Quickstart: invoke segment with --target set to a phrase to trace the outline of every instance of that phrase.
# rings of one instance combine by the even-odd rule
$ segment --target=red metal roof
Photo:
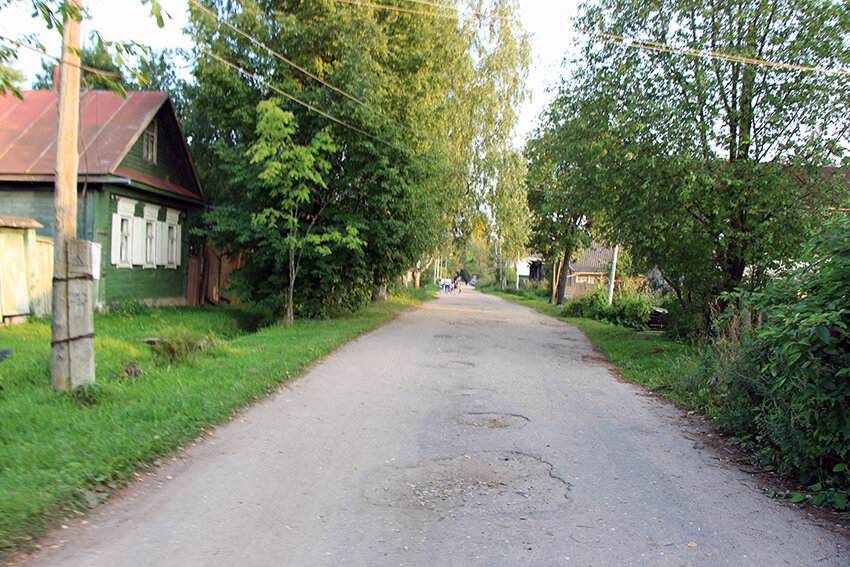
[[[125,98],[110,91],[88,91],[82,97],[80,103],[80,124],[78,141],[79,161],[78,175],[114,175],[125,177],[182,195],[202,199],[200,187],[182,187],[157,179],[147,178],[137,173],[118,169],[121,162],[151,120],[169,99],[167,92],[128,91]],[[55,170],[55,143],[58,117],[57,110],[58,92],[53,90],[24,91],[22,100],[9,93],[0,97],[0,176],[31,176],[35,178],[52,177]],[[177,119],[169,101],[170,113]],[[188,160],[188,149],[182,139]],[[197,177],[192,171],[196,185]]]

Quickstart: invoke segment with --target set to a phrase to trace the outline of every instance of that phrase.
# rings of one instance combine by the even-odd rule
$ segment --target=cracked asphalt
[[[300,379],[215,430],[174,460],[128,486],[125,493],[52,534],[40,554],[22,563],[28,566],[363,566],[760,565],[849,565],[848,538],[814,524],[802,511],[763,496],[758,480],[726,462],[713,449],[695,441],[693,428],[680,411],[615,378],[580,330],[492,296],[467,291],[427,303],[335,352]]]

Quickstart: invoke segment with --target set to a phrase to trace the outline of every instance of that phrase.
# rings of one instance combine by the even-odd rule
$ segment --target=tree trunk
[[[549,303],[551,304],[555,304],[560,273],[560,267],[561,263],[560,258],[556,257],[554,266],[553,267],[551,282],[551,291]]]
[[[386,281],[382,278],[378,278],[375,283],[375,287],[372,294],[372,301],[385,302],[387,301],[387,285]]]
[[[295,261],[295,252],[294,245],[290,244],[289,257],[289,280],[287,300],[285,319],[285,326],[287,327],[291,326],[294,320],[294,313],[293,302],[295,279],[296,272],[294,263]]]
[[[566,283],[568,278],[569,264],[569,260],[572,251],[572,247],[565,248],[563,259],[561,263],[560,270],[559,279],[557,287],[556,305],[563,306]]]
[[[505,287],[502,269],[502,260],[501,247],[500,243],[497,243],[497,256],[498,268],[499,286],[500,290],[504,291]]]
[[[518,258],[516,264],[516,274],[515,287],[518,291],[519,289],[520,278],[519,273],[519,264],[521,260],[518,256]]]
[[[434,260],[433,258],[430,258],[424,266],[420,268],[416,268],[410,269],[413,275],[414,283],[414,287],[418,289],[420,286],[421,275],[424,271],[428,269],[428,268]]]

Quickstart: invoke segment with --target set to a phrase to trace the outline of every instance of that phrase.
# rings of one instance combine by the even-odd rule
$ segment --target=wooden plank
[[[33,309],[33,316],[42,317],[49,315],[52,309],[52,294],[53,260],[54,255],[53,248],[53,239],[45,237],[37,237],[36,242],[35,265],[35,279],[31,288],[31,298]]]
[[[24,235],[24,231],[15,229],[0,229],[0,316],[5,317],[29,314],[29,297],[27,281],[27,262]]]

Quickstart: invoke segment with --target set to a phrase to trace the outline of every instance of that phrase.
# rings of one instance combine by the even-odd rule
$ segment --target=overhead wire
[[[79,63],[75,63],[61,57],[54,56],[43,49],[39,48],[9,37],[0,36],[0,40],[34,52],[60,63],[67,64],[93,74],[115,78],[123,78],[122,73],[101,70]]]
[[[438,12],[408,8],[373,2],[368,2],[361,0],[335,0],[338,2],[349,4],[405,13],[425,15],[434,17],[438,17],[457,20],[459,16],[466,21],[474,21],[473,17],[460,14],[455,15]],[[467,7],[461,10],[482,18],[491,18],[504,20],[514,27],[518,26],[518,22],[510,18],[496,14],[481,12]],[[461,9],[454,6],[423,0],[405,0],[413,3],[435,7],[443,9],[453,9],[460,13]]]
[[[188,2],[250,41],[282,61],[314,80],[349,99],[391,123],[420,138],[427,140],[428,137],[413,130],[365,103],[347,92],[331,84],[305,69],[270,47],[252,35],[238,28],[208,8],[199,3],[198,0],[188,0]]]
[[[404,13],[424,15],[452,19],[456,20],[458,16],[446,13],[415,9],[370,2],[366,2],[359,0],[335,0],[338,2],[355,5],[400,12]],[[448,8],[449,6],[438,5],[442,8]]]
[[[355,126],[351,125],[300,99],[278,87],[259,75],[245,69],[239,65],[228,60],[214,53],[210,50],[206,48],[201,48],[205,54],[230,67],[236,70],[243,75],[254,79],[270,89],[316,113],[329,119],[339,124],[344,127],[361,134],[401,152],[416,156],[409,150],[401,148],[379,137],[369,133]]]
[[[835,69],[778,62],[709,50],[677,46],[674,46],[661,42],[631,38],[616,34],[601,32],[597,32],[579,28],[575,29],[605,43],[620,45],[661,52],[672,53],[746,64],[825,73],[836,75],[850,75],[850,71],[841,69]]]

